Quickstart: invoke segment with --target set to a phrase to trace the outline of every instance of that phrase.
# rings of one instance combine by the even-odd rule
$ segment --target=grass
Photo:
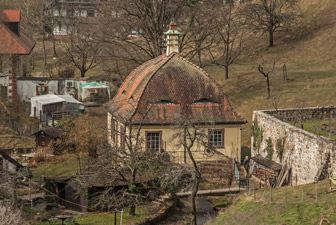
[[[323,131],[320,129],[323,124],[334,126],[336,125],[336,121],[334,120],[306,120],[305,122],[304,120],[303,126],[304,130],[305,130],[314,134],[328,138],[332,139],[336,139],[336,135],[325,131]],[[300,122],[296,121],[291,121],[287,123],[289,123],[301,129]]]
[[[334,223],[336,222],[336,217],[334,216],[336,212],[336,192],[328,192],[329,185],[329,181],[325,181],[317,183],[318,191],[318,201],[316,204],[315,197],[316,188],[315,184],[302,185],[284,188],[285,187],[274,189],[272,190],[273,196],[273,202],[270,202],[270,193],[269,189],[261,189],[256,192],[256,201],[253,200],[253,194],[251,193],[245,196],[243,195],[226,211],[208,224],[218,225],[233,224],[237,225],[244,224],[268,224],[303,224],[319,224],[322,218],[326,218],[330,221]],[[303,191],[303,197],[304,201],[302,203],[302,189]],[[285,194],[287,197],[287,204],[285,201]]]
[[[107,225],[114,224],[114,221],[115,217],[113,211],[112,213],[87,213],[80,215],[74,217],[76,223],[80,225]],[[142,206],[136,209],[136,211],[135,216],[130,216],[128,213],[128,209],[125,209],[125,210],[122,215],[122,220],[123,224],[133,224],[147,219],[152,215],[151,210],[147,210],[152,207],[148,206]],[[51,223],[48,221],[40,223],[35,223],[35,225],[51,225],[49,224],[57,225],[61,225],[61,221],[55,221],[55,223]],[[118,212],[116,215],[117,220],[117,224],[120,224],[121,218],[121,212]]]
[[[39,166],[31,169],[34,177],[34,179],[39,179],[40,176],[57,177],[62,177],[71,176],[78,172],[78,163],[75,155],[71,154],[64,154],[66,155],[55,156],[55,158],[50,162],[46,162],[46,163]]]
[[[232,197],[222,196],[210,196],[206,198],[208,199],[207,200],[212,204],[214,208],[218,209],[222,209],[226,208],[232,204]]]

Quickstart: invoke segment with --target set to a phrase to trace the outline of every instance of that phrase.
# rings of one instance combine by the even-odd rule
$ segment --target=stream
[[[174,212],[170,215],[168,217],[165,221],[161,222],[160,225],[184,225],[188,224],[186,221],[186,216],[190,217],[192,208],[190,198],[181,198],[179,200],[181,204],[181,208],[177,207]],[[204,224],[210,219],[216,216],[217,212],[213,209],[213,205],[207,200],[207,197],[197,197],[196,200],[197,220],[197,224],[200,225]]]

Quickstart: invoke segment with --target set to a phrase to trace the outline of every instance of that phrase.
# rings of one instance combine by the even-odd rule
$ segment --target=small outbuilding
[[[270,185],[273,186],[277,183],[277,179],[282,168],[282,165],[278,163],[258,155],[251,157],[250,165],[250,169],[249,173],[260,181],[266,185]]]
[[[31,111],[30,116],[41,119],[39,120],[41,121],[45,121],[47,116],[52,117],[52,113],[61,112],[66,112],[72,114],[76,114],[81,110],[84,108],[82,103],[74,98],[70,96],[66,95],[60,95],[48,94],[46,95],[42,95],[34,97],[31,98]]]
[[[54,141],[55,141],[59,138],[60,138],[63,133],[63,131],[61,128],[57,127],[47,127],[40,129],[38,132],[34,133],[36,142],[36,148],[42,147],[46,147],[50,145]]]

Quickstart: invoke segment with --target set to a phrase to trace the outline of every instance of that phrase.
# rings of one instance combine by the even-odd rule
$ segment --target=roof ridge
[[[203,69],[190,61],[178,54],[178,57],[183,60],[187,62],[188,63],[201,71],[202,71],[202,73],[212,81],[214,82],[216,86],[220,91],[224,98],[225,97],[227,98],[221,87],[217,81],[215,80]]]
[[[111,100],[114,100],[116,98],[119,91],[120,90],[122,90],[122,85],[126,83],[126,80],[131,78],[136,71],[142,66],[145,64],[149,64],[149,62],[154,61],[156,58],[161,57],[164,55],[160,55],[160,56],[153,58],[139,65],[132,70],[123,81],[121,85],[118,90],[118,91]]]
[[[165,55],[167,54],[162,54],[161,57],[164,56],[166,56],[167,57],[163,63],[158,67],[155,69],[145,86],[144,85],[143,92],[142,90],[140,97],[139,95],[139,100],[136,102],[135,109],[131,117],[130,116],[131,120],[134,116],[136,112],[140,101],[143,96],[144,92],[144,91],[147,87],[150,82],[155,74],[156,74],[159,69],[160,69],[168,62],[173,58],[173,56],[177,55],[178,54],[174,52],[172,53],[168,56]]]

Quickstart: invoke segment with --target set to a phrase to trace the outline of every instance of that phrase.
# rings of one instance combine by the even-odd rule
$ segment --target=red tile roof
[[[248,122],[237,114],[231,106],[227,98],[222,91],[219,85],[203,70],[180,56],[176,53],[173,53],[168,56],[162,55],[143,64],[131,72],[122,84],[114,98],[104,106],[108,111],[120,120],[124,122],[147,124],[174,124],[181,116],[199,123],[208,123],[229,124],[236,123],[240,124]]]
[[[22,31],[20,32],[20,36],[19,36],[13,32],[4,24],[0,22],[0,54],[21,54],[25,55],[30,54],[36,43],[34,40],[29,37]]]
[[[20,10],[0,10],[0,21],[5,22],[20,22]]]

